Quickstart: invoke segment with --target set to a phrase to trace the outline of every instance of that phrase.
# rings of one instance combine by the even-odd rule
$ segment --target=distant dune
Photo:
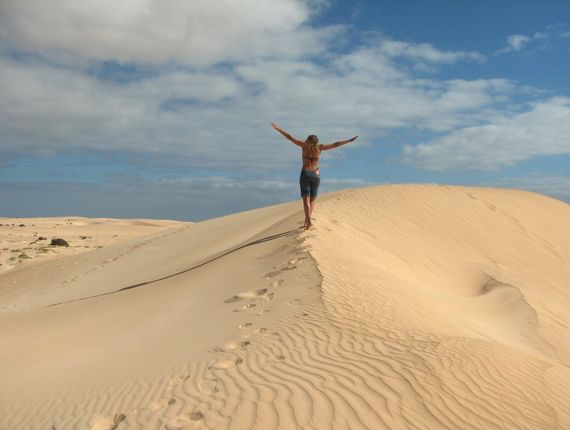
[[[43,261],[56,257],[74,255],[162,230],[186,224],[182,222],[166,220],[139,220],[100,218],[68,217],[28,218],[0,218],[0,273],[19,267],[22,263],[27,268],[32,262]],[[51,239],[64,239],[70,246],[51,246]]]
[[[171,224],[152,230],[153,220],[127,220],[125,227],[147,228],[155,232],[77,254],[20,264],[0,274],[0,429],[437,429],[570,429],[570,205],[544,196],[523,191],[426,185],[392,185],[325,194],[318,200],[313,230],[302,231],[303,213],[298,201],[191,224]]]

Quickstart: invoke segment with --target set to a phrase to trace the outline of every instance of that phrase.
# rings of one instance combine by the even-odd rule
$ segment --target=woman
[[[359,136],[356,136],[350,139],[324,145],[319,143],[317,136],[311,135],[303,142],[293,137],[274,123],[271,123],[272,127],[293,143],[302,148],[302,162],[303,164],[300,177],[300,182],[301,196],[303,200],[305,219],[304,228],[307,229],[311,227],[311,216],[314,208],[320,182],[320,175],[318,165],[321,151],[333,149],[354,141]]]

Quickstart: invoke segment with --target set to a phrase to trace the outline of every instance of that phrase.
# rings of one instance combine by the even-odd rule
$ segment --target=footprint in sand
[[[291,259],[286,262],[278,264],[272,267],[275,269],[278,269],[282,271],[284,271],[293,270],[297,268],[297,264],[307,257],[297,257],[292,259]]]
[[[114,415],[114,417],[107,416],[105,417],[99,417],[92,423],[91,428],[93,430],[117,430],[120,423],[126,419],[126,415],[122,413]],[[55,426],[52,424],[52,430],[55,430]]]
[[[245,328],[249,327],[253,325],[253,323],[249,322],[243,322],[238,325],[238,328]]]
[[[293,299],[286,302],[291,306],[299,306],[301,304],[301,300],[299,299]]]
[[[230,342],[225,345],[225,351],[243,350],[247,348],[251,343],[250,341],[237,341],[235,342]]]
[[[109,430],[116,430],[121,422],[125,420],[126,419],[126,415],[122,413],[118,414],[116,414],[113,419],[113,423],[112,427],[109,428]]]
[[[226,343],[225,347],[223,349],[221,346],[217,346],[213,348],[211,348],[207,351],[209,352],[217,354],[221,354],[226,353],[237,350],[242,350],[247,348],[251,342],[248,340],[243,340],[245,341],[240,341],[230,342]]]
[[[277,356],[267,357],[264,363],[269,365],[274,364],[279,361],[283,361],[287,358],[283,355],[275,355]]]
[[[284,284],[285,280],[283,279],[279,279],[281,280],[277,280],[271,283],[271,287],[273,288],[277,288],[281,287]]]
[[[217,380],[213,379],[202,380],[198,385],[198,387],[201,393],[207,395],[214,394],[219,392],[219,390],[217,387]]]
[[[256,307],[256,304],[254,303],[250,303],[245,305],[240,309],[249,310],[247,309],[252,309]]]
[[[225,300],[224,303],[231,303],[246,299],[254,299],[267,293],[267,288],[263,288],[257,290],[249,291],[237,294]]]
[[[198,421],[204,418],[204,416],[202,412],[200,411],[195,411],[191,413],[190,412],[189,417],[191,421]]]
[[[190,420],[194,421],[198,421],[202,419],[203,419],[204,416],[202,412],[198,411],[197,411],[190,413]]]
[[[270,279],[275,277],[281,274],[286,271],[289,271],[297,269],[297,265],[295,264],[290,264],[286,263],[287,265],[283,267],[282,267],[278,270],[270,272],[263,276],[267,279]]]
[[[289,261],[289,264],[294,265],[296,265],[304,260],[308,258],[309,257],[303,256],[299,256],[301,257],[297,257]]]
[[[259,328],[254,331],[255,334],[262,334],[266,332],[267,332],[267,328]]]
[[[273,278],[274,277],[279,275],[280,273],[280,271],[272,271],[274,272],[270,272],[264,275],[264,278],[269,279]]]
[[[163,419],[164,427],[161,427],[161,429],[169,430],[170,429],[184,429],[195,428],[194,426],[196,422],[201,420],[204,418],[204,414],[201,411],[197,410],[192,412],[183,414],[172,419],[168,420]]]
[[[216,370],[227,369],[243,363],[243,358],[239,357],[235,358],[234,358],[222,361],[208,367],[209,370]]]
[[[233,296],[225,300],[224,303],[233,303],[241,300],[241,298],[236,295]]]
[[[253,310],[256,306],[256,304],[254,303],[250,303],[246,305],[245,305],[238,309],[234,309],[233,312],[241,312],[249,310]]]
[[[174,398],[170,398],[168,399],[162,399],[158,401],[154,402],[149,405],[149,409],[154,412],[154,411],[165,408],[168,406],[170,406],[174,405],[177,401],[178,400]]]

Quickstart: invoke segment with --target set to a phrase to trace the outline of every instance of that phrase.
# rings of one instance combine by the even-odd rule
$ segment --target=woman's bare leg
[[[310,206],[309,215],[311,218],[316,202],[315,204],[316,197],[311,197],[310,200]]]
[[[305,229],[307,229],[311,227],[311,221],[310,217],[312,210],[311,206],[310,197],[308,196],[304,196],[303,198],[303,202],[305,217],[305,221],[304,225]]]

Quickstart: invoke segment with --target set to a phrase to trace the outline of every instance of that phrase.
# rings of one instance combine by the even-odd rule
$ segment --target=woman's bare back
[[[320,145],[313,145],[308,143],[304,143],[302,147],[302,159],[303,165],[302,169],[307,170],[311,170],[318,171],[318,165],[320,157],[321,150],[320,149]]]

